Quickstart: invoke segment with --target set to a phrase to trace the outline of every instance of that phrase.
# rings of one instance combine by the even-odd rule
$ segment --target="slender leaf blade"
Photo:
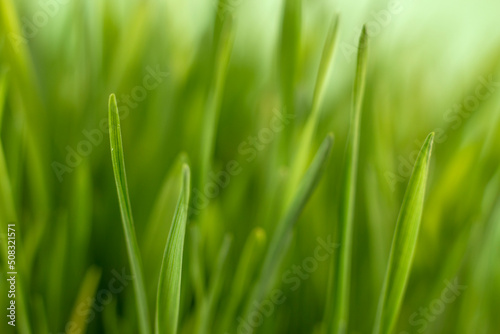
[[[315,157],[304,177],[291,202],[277,226],[265,256],[259,278],[247,302],[245,315],[251,312],[252,303],[256,301],[260,301],[265,297],[276,278],[281,263],[285,255],[291,239],[294,226],[307,202],[319,182],[328,160],[333,143],[333,134],[329,134],[324,140],[317,152]]]
[[[266,231],[259,227],[255,227],[252,231],[246,241],[235,272],[228,304],[224,312],[221,317],[222,318],[219,332],[224,333],[228,332],[233,321],[237,318],[236,313],[237,309],[246,295],[248,294],[248,286],[250,286],[252,281],[258,268],[266,242]]]
[[[177,334],[178,321],[180,310],[180,300],[182,273],[183,253],[187,220],[188,215],[190,191],[190,170],[187,164],[183,164],[181,191],[171,227],[166,245],[161,269],[157,295],[157,303],[155,333],[160,334]]]
[[[403,201],[398,218],[394,235],[386,274],[382,291],[379,302],[373,334],[387,334],[391,333],[396,322],[404,295],[412,263],[420,226],[424,203],[427,180],[433,141],[434,137],[434,133],[430,133],[420,151],[420,152],[415,164]]]
[[[335,270],[331,278],[330,283],[333,287],[332,294],[329,298],[333,298],[332,305],[327,305],[327,310],[332,310],[333,314],[327,313],[328,321],[330,321],[329,333],[345,333],[347,329],[349,306],[350,285],[352,254],[352,241],[354,210],[358,164],[360,133],[361,109],[365,86],[367,55],[367,37],[366,28],[364,27],[360,36],[356,75],[353,90],[353,98],[349,136],[346,149],[343,171],[339,210],[339,241],[340,247],[335,258]]]
[[[134,286],[140,330],[140,333],[145,334],[151,333],[149,322],[149,314],[142,270],[141,258],[134,226],[126,176],[120,122],[119,114],[115,95],[111,94],[109,100],[109,129],[111,153],[114,175],[125,237],[126,245],[132,273],[134,277]]]
[[[281,34],[279,47],[277,51],[279,62],[280,85],[283,102],[292,113],[294,110],[294,103],[293,98],[297,72],[297,65],[300,53],[300,47],[302,20],[302,1],[298,0],[285,0],[282,11]]]
[[[221,245],[217,259],[216,264],[206,298],[203,302],[201,307],[197,333],[200,334],[205,334],[210,333],[213,319],[216,309],[217,303],[219,300],[224,281],[224,275],[225,271],[224,269],[228,255],[233,239],[232,235],[226,234]]]
[[[311,152],[311,148],[314,137],[320,118],[320,111],[324,98],[328,76],[333,63],[337,42],[339,19],[339,15],[335,14],[332,19],[330,25],[323,48],[322,56],[320,62],[317,75],[312,104],[312,109],[308,117],[307,122],[301,136],[294,162],[292,167],[288,193],[293,194],[307,166]]]
[[[228,18],[223,25],[220,38],[215,57],[214,71],[212,77],[212,85],[207,100],[206,109],[203,118],[203,126],[201,136],[201,165],[200,186],[204,186],[211,166],[218,126],[221,106],[226,78],[234,42],[234,30],[232,20]]]
[[[73,328],[77,329],[79,332],[83,333],[87,332],[88,322],[87,315],[89,314],[92,305],[85,301],[93,299],[96,294],[100,279],[101,279],[102,269],[92,266],[86,271],[86,272],[81,284],[77,298],[72,312],[71,317],[70,323],[74,324]]]

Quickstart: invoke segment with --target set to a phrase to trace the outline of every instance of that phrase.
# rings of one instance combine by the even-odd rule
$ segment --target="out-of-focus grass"
[[[381,294],[373,334],[393,332],[398,316],[407,283],[410,270],[412,265],[415,248],[418,237],[424,203],[433,142],[435,134],[431,133],[427,138],[418,156],[405,194],[396,225],[387,269],[383,287]]]
[[[176,209],[166,245],[159,279],[156,314],[155,319],[155,333],[177,333],[180,304],[180,294],[182,275],[182,270],[184,243],[187,219],[189,207],[190,187],[190,170],[188,166],[184,164],[182,168],[182,184],[180,197]]]
[[[178,333],[238,332],[257,299],[269,299],[278,288],[284,300],[264,314],[254,333],[320,333],[336,310],[324,311],[340,295],[328,289],[330,267],[334,278],[346,266],[335,262],[342,249],[351,249],[349,274],[342,289],[349,289],[342,313],[348,314],[347,333],[372,333],[379,302],[391,257],[391,245],[400,208],[419,151],[429,132],[436,132],[421,222],[415,249],[400,307],[382,307],[394,323],[394,332],[463,333],[494,333],[500,325],[496,311],[500,306],[498,255],[500,103],[498,5],[490,1],[399,1],[394,6],[384,2],[224,0],[213,1],[64,1],[0,0],[0,228],[2,274],[6,272],[6,225],[15,221],[17,232],[17,333],[76,332],[72,324],[89,333],[137,333],[154,327],[157,292],[163,256],[181,187],[182,164],[188,163],[192,170],[191,197],[182,264]],[[137,247],[132,247],[135,266],[131,266],[121,220],[108,139],[107,103],[110,93],[116,93]],[[365,23],[370,44],[359,130],[359,152],[350,148],[352,95],[359,35]],[[330,131],[336,134],[331,156],[313,194],[298,212],[291,204],[321,142]],[[309,268],[319,240],[340,240],[345,222],[351,220],[352,234],[326,259]],[[440,299],[450,281],[466,286],[449,304]],[[345,148],[358,157],[357,168],[350,168],[355,184],[345,179]],[[145,283],[140,293],[142,316],[139,320],[135,285],[142,276]],[[0,305],[8,305],[6,278],[0,280]],[[351,218],[338,218],[346,203],[355,203]],[[0,324],[0,333],[14,332],[5,319]],[[278,222],[289,220],[284,229]],[[420,314],[428,308],[431,316]]]
[[[115,95],[111,93],[109,101],[109,129],[110,139],[111,157],[121,215],[127,251],[133,278],[137,309],[140,331],[141,334],[150,334],[149,315],[141,258],[140,250],[138,245],[133,218],[125,166],[119,113]],[[168,249],[172,248],[167,241]],[[164,280],[160,279],[160,285]]]
[[[359,39],[356,72],[353,88],[350,127],[346,146],[340,192],[338,238],[340,246],[336,255],[333,259],[329,277],[328,294],[329,300],[327,304],[324,322],[326,323],[327,332],[338,333],[344,333],[347,329],[349,310],[350,283],[352,260],[352,241],[357,179],[359,154],[361,111],[365,88],[368,51],[368,38],[366,29],[364,25]]]

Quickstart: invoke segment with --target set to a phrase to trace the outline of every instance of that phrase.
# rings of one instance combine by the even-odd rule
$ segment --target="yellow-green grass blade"
[[[133,12],[133,16],[125,27],[123,38],[117,43],[113,57],[114,61],[110,70],[109,85],[110,89],[117,89],[120,83],[138,60],[137,58],[139,53],[133,51],[143,48],[151,28],[151,2],[146,1],[142,1],[137,3],[135,10]]]
[[[42,334],[50,334],[47,321],[47,314],[43,299],[41,295],[35,295],[31,302],[33,313],[33,320],[34,318],[33,324],[37,329],[37,333]]]
[[[190,276],[193,283],[194,287],[193,287],[196,300],[201,302],[205,297],[205,276],[204,265],[201,260],[202,256],[201,245],[201,234],[200,230],[199,225],[192,224],[190,227],[189,254],[190,255],[189,268]]]
[[[109,126],[110,142],[112,162],[119,203],[128,255],[134,280],[134,286],[140,331],[141,334],[150,334],[149,315],[145,288],[142,270],[141,258],[134,226],[131,206],[130,202],[126,177],[124,158],[119,115],[115,95],[111,94],[109,101]]]
[[[17,82],[19,87],[22,87],[19,92],[26,98],[30,98],[30,101],[25,101],[28,106],[33,107],[40,107],[41,102],[39,93],[39,87],[37,86],[35,72],[33,64],[30,58],[30,54],[27,45],[27,40],[24,35],[18,13],[15,5],[12,0],[5,0],[0,2],[0,27],[6,35],[6,39],[5,56],[16,75],[13,79]],[[43,120],[43,111],[31,108],[28,111],[33,118],[33,124],[38,124],[34,122],[42,121],[41,125],[46,123]]]
[[[300,138],[297,151],[290,174],[290,179],[288,184],[289,188],[289,194],[292,194],[300,182],[302,176],[307,167],[311,150],[312,144],[319,120],[320,109],[324,99],[325,92],[328,76],[333,63],[337,41],[339,18],[336,13],[332,19],[326,38],[317,75],[312,104],[312,109]]]
[[[484,333],[493,332],[481,328],[493,323],[497,316],[497,312],[491,312],[491,310],[496,310],[495,303],[497,303],[500,292],[498,283],[500,278],[500,272],[497,264],[500,251],[500,200],[497,200],[488,219],[484,221],[484,230],[481,234],[481,241],[477,242],[470,256],[474,258],[471,264],[471,267],[465,280],[468,286],[465,292],[457,323],[457,329],[460,329],[459,333],[483,332],[481,330],[476,331],[477,328],[483,329]]]
[[[109,305],[103,310],[103,326],[105,330],[105,333],[114,334],[121,334],[122,332],[120,329],[119,321],[119,317],[117,311],[117,303],[116,299],[113,299]]]
[[[387,334],[392,333],[396,322],[404,295],[412,263],[420,226],[424,203],[427,180],[433,141],[434,137],[434,133],[430,133],[420,151],[407,187],[396,225],[390,253],[388,265],[382,290],[379,301],[373,334]]]
[[[311,114],[317,119],[320,107],[323,101],[328,77],[332,67],[337,43],[338,29],[340,18],[338,14],[334,14],[331,20],[329,29],[326,37],[319,66],[316,80]]]
[[[294,226],[307,202],[318,184],[327,163],[333,143],[333,134],[329,134],[324,140],[317,152],[315,157],[306,173],[291,202],[277,226],[265,256],[260,274],[252,293],[248,299],[245,308],[245,315],[247,315],[252,311],[253,303],[262,301],[274,283],[279,271],[280,264],[281,264],[291,240]]]
[[[212,157],[214,149],[220,111],[227,70],[229,65],[234,40],[234,36],[232,20],[228,18],[224,22],[215,59],[215,67],[213,73],[212,85],[207,98],[207,106],[204,114],[201,140],[201,166],[200,189],[202,189],[211,167]]]
[[[180,300],[182,276],[182,268],[186,227],[188,215],[190,191],[190,170],[187,164],[184,164],[182,170],[182,180],[181,191],[166,245],[159,280],[157,295],[155,330],[155,334],[176,334],[177,332],[180,309]]]
[[[197,333],[200,334],[204,334],[211,333],[212,322],[217,304],[219,300],[223,285],[225,274],[225,266],[230,248],[232,244],[233,239],[232,235],[226,234],[224,238],[218,254],[217,261],[214,269],[206,299],[202,302],[199,323]]]
[[[69,260],[68,251],[70,245],[66,237],[69,226],[67,211],[60,211],[53,224],[55,228],[53,234],[53,240],[50,251],[49,249],[45,266],[50,274],[46,283],[47,296],[45,298],[48,310],[57,308],[57,306],[63,304],[65,296],[61,287],[63,284],[59,278],[64,277],[65,269],[66,269],[65,262]],[[49,328],[56,328],[63,321],[69,317],[69,309],[67,309],[68,314],[64,314],[61,312],[48,312],[48,318]]]
[[[167,173],[153,205],[140,245],[143,258],[149,260],[144,262],[144,272],[146,277],[149,277],[147,287],[148,301],[153,309],[156,307],[157,291],[160,274],[166,244],[172,224],[165,223],[171,220],[177,206],[179,195],[182,190],[182,171],[185,164],[189,165],[187,154],[182,152],[176,159]]]
[[[282,99],[284,104],[290,112],[294,113],[294,89],[296,80],[298,59],[300,54],[300,41],[302,21],[302,0],[286,0],[284,4],[282,17],[280,43],[278,52],[280,76],[280,80]]]
[[[8,224],[15,223],[16,233],[17,248],[19,255],[23,255],[23,246],[21,242],[18,220],[18,217],[15,208],[10,179],[8,173],[3,150],[3,145],[0,137],[0,227],[3,231],[7,231]],[[23,279],[18,279],[16,282],[16,288],[18,296],[16,300],[19,324],[18,325],[19,333],[24,334],[32,334],[30,321],[25,301],[25,295],[24,288],[25,284]],[[0,253],[4,259],[8,259],[7,247],[1,247]],[[2,245],[6,245],[7,243],[6,234],[0,233],[0,237]],[[21,273],[22,275],[26,270],[26,266],[19,266],[18,272],[24,269]],[[5,262],[4,272],[8,272],[7,262]]]
[[[7,88],[7,82],[8,80],[7,75],[7,71],[3,70],[0,70],[0,132],[1,134],[3,116],[4,112],[4,105],[6,96]]]
[[[327,310],[331,310],[334,313],[326,314],[326,322],[330,323],[328,333],[345,333],[347,329],[348,316],[349,312],[349,303],[351,271],[352,238],[355,198],[357,179],[358,162],[360,135],[361,109],[365,86],[367,55],[367,39],[366,28],[363,28],[359,42],[359,48],[356,73],[354,84],[349,136],[346,149],[343,170],[339,209],[339,241],[340,247],[334,258],[335,264],[335,268],[329,284],[333,284],[332,295],[329,296],[331,305],[327,305]]]
[[[2,228],[6,229],[8,223],[14,223],[18,221],[15,206],[14,200],[12,194],[12,189],[10,179],[8,172],[4,154],[2,141],[0,137],[0,218],[2,221]]]

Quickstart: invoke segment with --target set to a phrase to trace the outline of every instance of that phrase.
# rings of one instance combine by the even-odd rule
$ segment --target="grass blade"
[[[232,235],[226,234],[221,245],[217,259],[216,265],[213,272],[213,277],[211,280],[209,290],[206,298],[201,305],[200,316],[197,333],[200,334],[212,333],[211,327],[213,318],[223,285],[224,281],[224,275],[225,271],[224,269],[228,255],[233,239]]]
[[[71,317],[70,323],[74,324],[72,332],[77,332],[86,333],[88,325],[87,316],[89,313],[91,308],[91,304],[85,302],[88,300],[91,300],[96,294],[99,283],[101,276],[101,269],[92,266],[86,272],[81,285],[73,310]]]
[[[111,93],[109,101],[109,127],[111,154],[114,174],[120,208],[128,255],[131,267],[132,274],[134,277],[134,286],[140,331],[141,334],[150,334],[149,315],[145,288],[142,270],[141,258],[135,232],[129,195],[125,169],[119,114],[115,95]]]
[[[345,333],[347,329],[349,302],[351,267],[352,239],[354,206],[356,189],[360,134],[361,111],[362,101],[364,93],[366,72],[367,54],[367,39],[366,28],[363,28],[359,42],[359,49],[356,74],[353,91],[353,97],[350,130],[345,155],[339,209],[339,238],[340,247],[334,258],[335,262],[335,270],[329,282],[331,295],[330,293],[328,298],[333,298],[333,300],[327,304],[327,310],[332,310],[326,314],[327,325],[330,321],[328,333]]]
[[[420,151],[420,152],[415,164],[403,201],[398,218],[392,243],[388,266],[378,307],[373,334],[387,334],[391,333],[395,325],[403,298],[412,262],[417,240],[423,209],[427,179],[433,141],[434,137],[434,133],[430,133]]]
[[[190,163],[186,153],[183,152],[178,156],[165,177],[150,214],[141,245],[143,247],[145,258],[149,258],[152,256],[163,256],[164,246],[168,236],[167,236],[170,226],[165,226],[164,222],[171,218],[172,214],[175,210],[178,200],[178,192],[180,188],[182,192],[182,177],[180,181],[178,176],[182,171],[184,165]],[[162,236],[157,235],[162,233]]]
[[[323,102],[328,75],[332,66],[337,43],[339,17],[336,13],[331,21],[328,33],[325,41],[317,75],[312,104],[312,109],[304,129],[301,136],[291,173],[288,193],[292,194],[296,187],[299,183],[309,160],[313,140],[319,120],[320,109]]]
[[[253,229],[246,242],[240,257],[238,265],[235,271],[233,282],[227,308],[225,310],[222,314],[221,326],[218,332],[223,333],[229,332],[230,326],[233,324],[230,322],[236,319],[236,311],[244,298],[255,274],[261,259],[262,254],[266,243],[266,233],[262,228],[257,227]]]
[[[211,89],[208,96],[207,105],[203,118],[203,126],[201,138],[201,166],[200,189],[204,186],[211,166],[218,126],[220,111],[224,89],[227,71],[229,66],[234,40],[234,34],[232,20],[228,18],[223,24],[221,35],[217,49]]]
[[[190,170],[187,164],[184,164],[182,171],[182,182],[181,191],[176,209],[166,245],[159,280],[157,295],[157,300],[155,333],[160,334],[176,334],[177,332],[179,314],[182,272],[183,254],[186,226],[188,213],[190,192]]]
[[[6,99],[7,85],[8,78],[7,77],[7,71],[0,69],[0,132],[2,128],[2,124],[4,109],[4,104]]]
[[[252,303],[256,301],[259,302],[265,297],[275,280],[281,263],[285,255],[292,236],[293,228],[309,198],[316,187],[320,179],[329,157],[333,143],[333,135],[329,134],[325,139],[319,149],[314,159],[306,173],[290,204],[275,230],[268,249],[266,253],[260,275],[251,295],[247,302],[245,316],[251,312]]]
[[[7,225],[10,223],[14,223],[18,222],[18,218],[15,207],[10,180],[6,164],[3,148],[3,144],[0,137],[0,227],[3,231],[7,231]],[[16,283],[16,288],[18,295],[17,301],[19,325],[19,333],[24,334],[32,334],[30,320],[27,309],[24,288],[25,284],[23,280],[18,280]],[[0,243],[3,245],[7,245],[7,234],[0,233]],[[0,253],[4,259],[8,259],[7,247],[1,247]],[[24,248],[23,247],[22,240],[19,236],[17,240],[19,252],[21,255]],[[4,272],[8,272],[7,262],[3,262],[3,266]],[[19,270],[26,271],[26,266],[20,266]],[[20,230],[16,233],[20,236]]]
[[[297,71],[297,66],[300,53],[300,46],[302,19],[302,0],[286,0],[284,3],[281,26],[281,31],[280,42],[278,52],[281,93],[283,102],[292,113],[294,112],[294,88],[296,83]]]
[[[191,279],[193,286],[195,298],[196,300],[201,302],[205,297],[205,277],[204,264],[202,263],[201,238],[201,234],[199,225],[193,224],[190,227],[190,253],[189,270]]]

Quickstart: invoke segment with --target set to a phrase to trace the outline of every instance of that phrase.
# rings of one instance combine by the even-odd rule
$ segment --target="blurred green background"
[[[122,119],[121,122],[129,188],[151,309],[153,311],[160,264],[180,186],[180,162],[188,160],[193,172],[192,203],[198,194],[203,194],[211,178],[203,174],[204,167],[216,174],[226,170],[229,162],[238,161],[239,172],[217,189],[217,195],[198,195],[198,201],[207,201],[192,211],[186,237],[180,333],[196,333],[203,304],[199,297],[212,287],[216,291],[208,333],[221,333],[236,270],[248,236],[257,234],[261,241],[270,240],[289,190],[289,170],[309,113],[327,29],[336,12],[340,17],[337,47],[330,71],[311,150],[313,153],[327,134],[332,131],[336,139],[325,175],[298,221],[292,245],[280,270],[284,272],[313,254],[318,239],[335,238],[342,161],[349,127],[358,38],[366,22],[370,47],[363,113],[355,213],[349,333],[370,333],[387,263],[394,226],[415,157],[429,131],[437,132],[425,206],[415,258],[396,333],[497,333],[500,326],[500,171],[498,166],[500,136],[499,3],[491,0],[433,1],[211,0],[0,0],[0,219],[3,251],[7,222],[17,222],[17,326],[14,332],[2,314],[0,331],[6,333],[138,333],[132,284],[125,280],[119,292],[108,292],[118,273],[130,273],[112,170],[106,125],[108,95],[115,92]],[[255,333],[319,333],[327,296],[328,261],[300,280],[300,289],[292,291],[290,283],[280,282],[287,299],[257,328]],[[292,115],[283,129],[262,141],[262,129],[268,129],[276,113]],[[434,307],[450,281],[464,286],[453,301]],[[227,233],[233,238],[224,266],[218,266],[219,251]],[[5,268],[2,267],[0,302],[4,311],[8,304]],[[216,51],[226,48],[229,55],[227,71]],[[215,141],[212,149],[203,133],[214,130]],[[216,122],[207,121],[207,109],[216,110]],[[79,323],[78,329],[68,328],[68,322]],[[230,320],[236,334],[237,318]],[[248,272],[248,285],[256,273]],[[313,155],[300,158],[309,163]]]

